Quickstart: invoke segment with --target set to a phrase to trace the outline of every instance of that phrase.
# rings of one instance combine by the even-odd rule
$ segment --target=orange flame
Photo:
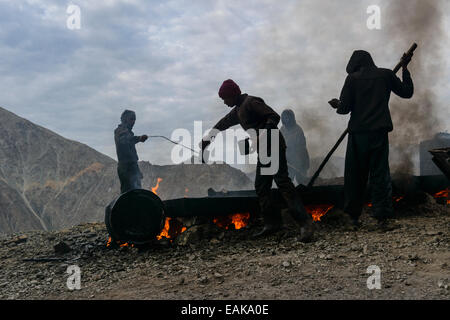
[[[187,228],[183,226],[182,225],[178,220],[172,220],[172,218],[168,217],[166,217],[165,224],[163,229],[159,235],[156,236],[157,240],[161,240],[163,237],[167,239],[172,239],[174,238],[185,231],[186,231]]]
[[[170,223],[169,223],[171,219],[170,217],[167,217],[165,221],[165,224],[163,229],[159,235],[157,236],[157,240],[161,240],[163,238],[161,237],[169,238],[169,235]]]
[[[232,224],[234,224],[236,230],[238,230],[248,225],[248,224],[250,217],[250,213],[239,213],[232,215],[231,220],[232,218]]]
[[[219,217],[214,218],[213,221],[216,225],[227,230],[232,226],[230,225],[234,225],[234,229],[238,230],[248,225],[250,218],[250,213],[246,212],[248,213],[239,213],[231,214],[227,216]]]
[[[151,191],[155,194],[157,194],[156,190],[157,191],[159,187],[159,183],[164,179],[158,177],[157,179],[157,183],[156,186],[151,188]]]
[[[446,189],[436,193],[432,196],[437,199],[440,198],[447,198],[446,203],[446,204],[450,204],[449,194],[450,190],[450,188],[446,188]]]
[[[331,210],[334,206],[335,205],[323,204],[320,204],[316,205],[309,205],[305,206],[305,208],[310,215],[311,213],[314,222],[320,221],[322,216],[323,216]]]
[[[132,244],[125,242],[127,243],[123,243],[119,241],[116,242],[119,247],[134,247],[134,244],[130,243]],[[110,237],[109,236],[106,246],[109,247],[111,246],[112,238]]]

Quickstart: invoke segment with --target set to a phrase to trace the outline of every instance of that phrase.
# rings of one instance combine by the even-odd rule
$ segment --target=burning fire
[[[433,197],[437,199],[442,198],[446,198],[446,204],[450,204],[449,193],[450,192],[450,188],[446,188],[446,189],[439,192],[433,195]]]
[[[120,247],[134,247],[134,244],[127,243],[123,243],[119,241],[117,241],[117,243],[119,246]],[[110,237],[109,236],[106,246],[109,247],[111,246],[112,238]]]
[[[185,231],[186,229],[178,220],[170,218],[171,217],[166,217],[165,224],[163,229],[159,235],[156,236],[157,240],[161,240],[163,237],[168,239],[172,239],[174,238]]]
[[[164,179],[158,177],[157,179],[157,183],[156,186],[151,188],[151,191],[155,194],[157,194],[156,190],[157,191],[159,187],[159,183]]]
[[[248,213],[239,213],[231,214],[227,216],[219,217],[214,218],[213,221],[216,225],[227,230],[232,226],[230,225],[234,225],[234,229],[238,230],[248,225],[250,218],[250,213],[246,212]]]
[[[165,221],[165,224],[163,229],[159,235],[157,236],[157,240],[161,240],[163,236],[164,237],[169,238],[170,220],[172,219],[169,217],[167,217]]]
[[[161,240],[164,236],[164,238],[174,240],[172,239],[184,232],[187,228],[182,225],[178,220],[170,218],[171,217],[166,217],[165,224],[163,229],[159,235],[156,236],[157,240]],[[134,244],[127,243],[123,243],[119,241],[116,243],[121,247],[134,247]],[[109,237],[106,246],[109,247],[111,246],[112,239],[113,238]]]
[[[320,221],[322,216],[323,216],[331,210],[334,206],[335,205],[323,204],[320,204],[316,205],[309,205],[305,206],[305,208],[310,215],[311,213],[314,222]]]

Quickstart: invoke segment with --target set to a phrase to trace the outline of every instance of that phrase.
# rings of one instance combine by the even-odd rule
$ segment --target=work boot
[[[262,230],[254,234],[252,237],[253,238],[265,237],[275,233],[281,229],[281,227],[280,225],[270,224],[265,224]]]
[[[262,213],[264,224],[264,226],[262,230],[256,233],[252,236],[253,238],[264,237],[272,234],[280,230],[282,225],[282,220],[280,212],[276,209],[272,207],[270,207]]]

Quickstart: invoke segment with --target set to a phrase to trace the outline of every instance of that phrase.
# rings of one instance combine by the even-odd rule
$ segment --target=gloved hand
[[[335,110],[336,109],[338,108],[340,104],[340,100],[335,98],[327,102],[331,105],[331,108],[332,106]]]
[[[211,141],[203,140],[202,140],[200,144],[200,147],[203,153],[203,149],[204,150],[210,145]]]
[[[210,145],[211,141],[210,140],[206,140],[204,137],[204,140],[203,138],[199,144],[199,147],[201,151],[202,151],[208,147]]]
[[[412,55],[406,55],[406,53],[404,53],[401,59],[402,63],[402,67],[403,69],[407,69],[407,66],[411,60],[411,59],[413,55],[413,53],[410,54]]]
[[[145,142],[148,138],[148,136],[147,135],[143,135],[141,136],[140,137],[140,142]]]
[[[200,155],[202,162],[202,163],[206,163],[205,159],[204,158],[204,150],[208,147],[211,142],[211,141],[206,140],[202,140],[199,145],[200,149]]]

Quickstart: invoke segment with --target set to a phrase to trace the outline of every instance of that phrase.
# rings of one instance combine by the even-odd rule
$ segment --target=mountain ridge
[[[120,188],[116,169],[117,161],[82,143],[64,137],[0,107],[0,233],[9,233],[34,229],[43,230],[56,230],[69,227],[77,224],[102,221],[104,216],[104,207],[118,195]],[[233,190],[253,188],[252,182],[242,172],[227,165],[170,165],[164,166],[154,165],[140,160],[139,165],[144,176],[142,183],[143,188],[150,189],[156,185],[158,178],[162,179],[158,193],[162,200],[187,196],[206,196],[208,188]]]

